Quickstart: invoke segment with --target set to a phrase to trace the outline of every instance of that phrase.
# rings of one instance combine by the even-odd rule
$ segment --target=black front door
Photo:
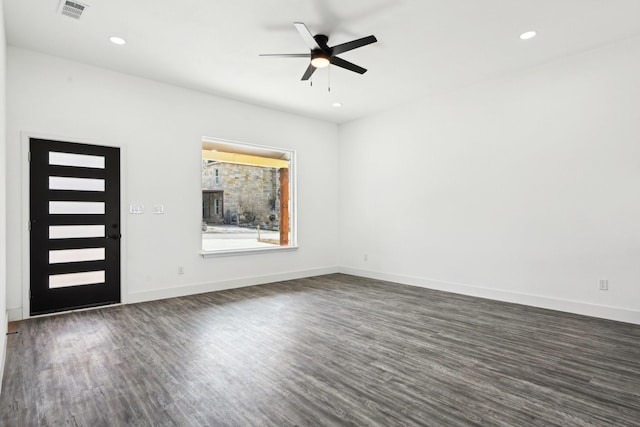
[[[30,146],[30,314],[34,315],[120,302],[120,152],[119,148],[37,139],[31,138]]]

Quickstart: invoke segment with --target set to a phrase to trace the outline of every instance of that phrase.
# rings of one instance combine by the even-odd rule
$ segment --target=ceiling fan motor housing
[[[329,39],[328,36],[322,34],[318,34],[314,36],[314,38],[317,43],[323,51],[329,51],[330,49],[327,44]]]
[[[326,67],[330,64],[332,55],[332,49],[327,45],[328,41],[328,36],[322,34],[318,34],[314,36],[314,38],[320,48],[321,49],[313,49],[311,52],[311,64],[316,68],[322,68]]]

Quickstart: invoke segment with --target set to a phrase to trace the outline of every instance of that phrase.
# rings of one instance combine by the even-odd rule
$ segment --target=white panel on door
[[[105,225],[70,225],[68,226],[49,226],[49,239],[59,239],[82,238],[96,238],[105,237]]]
[[[49,276],[49,289],[75,286],[103,283],[105,282],[105,273],[104,269],[99,271],[93,271],[78,273],[71,273],[52,275]]]
[[[105,214],[105,202],[89,202],[67,201],[49,201],[49,214]]]
[[[84,249],[49,250],[49,264],[66,263],[103,260],[105,259],[105,248],[88,248]]]
[[[49,165],[55,165],[68,166],[92,168],[103,169],[105,168],[105,160],[104,156],[96,156],[90,155],[59,152],[49,152]]]
[[[63,177],[53,176],[49,176],[49,190],[63,190],[86,191],[90,191],[105,192],[105,179],[81,178]]]

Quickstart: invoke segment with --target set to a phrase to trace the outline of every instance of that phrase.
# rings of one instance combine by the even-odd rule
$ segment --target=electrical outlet
[[[368,261],[368,254],[365,253],[363,257],[363,258],[365,262]]]
[[[183,266],[179,266],[178,269],[178,273],[179,275],[183,275],[184,273],[184,268]]]
[[[599,280],[599,289],[602,291],[607,291],[608,289],[608,280]]]

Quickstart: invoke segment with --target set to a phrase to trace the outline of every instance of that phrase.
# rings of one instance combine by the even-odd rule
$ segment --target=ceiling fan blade
[[[376,36],[371,35],[366,37],[341,44],[332,47],[332,51],[334,55],[340,54],[363,46],[377,42]]]
[[[298,22],[294,22],[294,25],[298,31],[308,47],[312,50],[317,49],[321,49],[321,48],[316,41],[313,36],[304,23]]]
[[[310,53],[305,53],[303,54],[259,54],[259,56],[264,57],[274,57],[293,58],[308,58],[310,57]]]
[[[368,70],[357,65],[345,60],[338,57],[333,56],[330,60],[332,64],[337,66],[360,74],[363,74]]]
[[[313,65],[309,64],[309,65],[302,78],[300,79],[303,81],[309,80],[309,79],[312,75],[316,69]]]

